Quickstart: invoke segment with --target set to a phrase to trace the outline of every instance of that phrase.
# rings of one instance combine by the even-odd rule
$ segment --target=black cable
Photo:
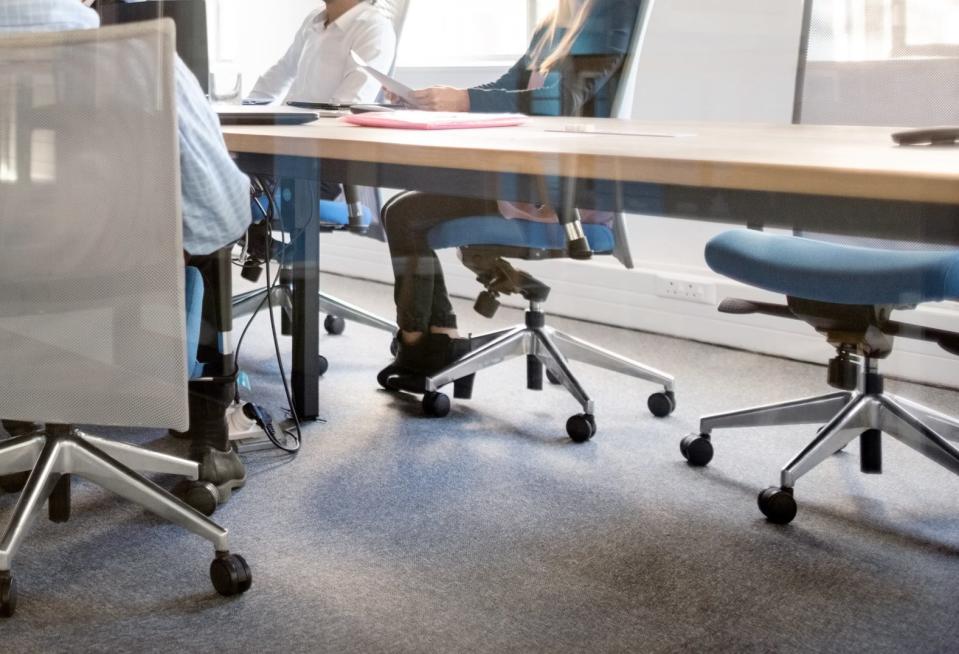
[[[298,452],[302,443],[301,424],[294,406],[282,359],[275,319],[271,290],[267,295],[268,311],[278,367],[287,401],[290,414],[294,422],[294,430],[283,429],[283,432],[294,440],[295,444],[294,448],[289,448],[282,444],[272,435],[268,433],[268,436],[275,446],[284,451],[291,453]],[[270,277],[270,258],[268,257],[265,262],[267,279]],[[268,238],[272,239],[272,235],[268,234]]]
[[[265,295],[251,315],[244,328],[238,341],[234,358],[238,369],[239,361],[240,351],[247,333],[254,320],[266,303],[267,298]],[[257,198],[252,198],[257,207],[268,222],[272,220],[272,211],[262,205]],[[269,276],[267,276],[267,296],[275,288],[278,281],[280,270],[277,274],[272,282],[269,281]],[[251,183],[256,191],[257,187],[262,188],[261,182],[258,177],[252,176]],[[248,233],[247,238],[250,238]]]
[[[274,446],[283,451],[290,453],[298,452],[302,443],[301,423],[295,410],[280,351],[279,336],[275,322],[273,298],[273,291],[277,286],[285,261],[287,250],[287,244],[283,242],[284,246],[278,263],[280,267],[275,276],[271,275],[269,254],[265,259],[267,285],[266,295],[257,307],[241,334],[236,353],[237,365],[239,365],[239,355],[243,340],[253,320],[266,303],[269,307],[270,322],[277,362],[288,405],[289,413],[294,422],[294,429],[283,429],[283,432],[295,442],[295,447],[289,447],[279,442],[273,434],[266,430],[267,436]],[[258,198],[254,198],[254,202],[269,224],[276,214],[276,204],[273,189],[256,175],[251,180],[257,193],[265,195],[267,200],[267,207],[263,206]],[[272,230],[265,231],[266,246],[268,253],[273,243]],[[290,235],[290,245],[298,238],[302,238],[303,230]]]

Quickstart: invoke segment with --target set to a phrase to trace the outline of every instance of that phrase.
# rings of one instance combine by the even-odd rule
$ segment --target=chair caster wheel
[[[346,322],[341,316],[327,315],[324,321],[324,327],[328,334],[335,335],[341,335],[345,330],[346,326]]]
[[[319,355],[318,358],[318,375],[321,376],[325,375],[329,368],[329,363],[325,356]]]
[[[6,493],[18,493],[22,491],[25,486],[29,476],[29,472],[24,472],[20,473],[16,473],[0,476],[0,486]]]
[[[561,385],[562,383],[559,377],[547,369],[546,372],[546,377],[550,384],[555,385]]]
[[[12,617],[15,612],[17,604],[17,582],[10,572],[2,572],[0,575],[0,617]]]
[[[797,505],[793,496],[792,489],[784,489],[776,487],[771,487],[762,491],[758,497],[758,505],[760,510],[769,521],[776,524],[784,525],[790,523],[797,514]]]
[[[446,416],[450,413],[451,407],[451,403],[448,396],[442,393],[430,391],[424,394],[422,401],[422,407],[425,414],[429,416],[441,418]]]
[[[208,517],[214,514],[220,503],[220,494],[215,485],[210,482],[202,481],[183,480],[174,487],[172,493],[188,505]]]
[[[676,406],[675,395],[673,391],[665,391],[652,394],[649,396],[647,404],[649,410],[655,417],[660,418],[667,417],[675,410]]]
[[[242,556],[234,554],[218,555],[210,565],[210,575],[214,588],[221,596],[228,597],[238,595],[248,591],[252,583],[252,574],[249,566]]]
[[[683,456],[690,465],[696,467],[701,467],[705,466],[712,460],[714,452],[712,444],[709,436],[704,434],[691,434],[682,439],[680,445],[680,449]]]
[[[594,416],[590,414],[577,414],[569,418],[566,424],[567,433],[572,440],[577,443],[584,443],[590,440],[597,433],[597,427]]]

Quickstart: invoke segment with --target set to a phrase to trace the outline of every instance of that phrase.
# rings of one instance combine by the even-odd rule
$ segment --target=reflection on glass
[[[209,91],[210,99],[214,102],[237,104],[242,100],[242,74],[238,72],[220,71],[210,73],[209,80]]]
[[[37,129],[32,131],[31,135],[30,156],[30,179],[34,182],[54,182],[57,176],[56,155],[56,133],[52,130]]]
[[[905,17],[905,47],[916,46],[952,44],[959,44],[959,3],[954,0],[911,0],[904,3]],[[904,4],[901,0],[896,4]]]
[[[13,108],[17,98],[12,78],[4,75],[0,80],[0,103],[6,105],[0,113],[6,117],[0,125],[0,183],[16,183],[18,179],[17,170],[16,131],[17,131],[16,113]]]
[[[417,0],[410,4],[405,30],[399,49],[398,60],[403,66],[435,66],[438,62],[510,60],[522,53],[537,22],[556,5],[555,0],[528,2],[524,0],[488,0],[472,3],[443,0]]]
[[[812,32],[828,37],[814,40],[810,44],[810,59],[816,61],[864,61],[917,56],[959,56],[959,3],[955,0],[819,0],[813,5]]]

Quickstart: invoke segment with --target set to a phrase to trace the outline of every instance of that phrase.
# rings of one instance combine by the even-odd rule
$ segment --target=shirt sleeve
[[[395,58],[396,48],[396,37],[391,24],[386,19],[368,22],[357,34],[350,48],[372,67],[380,72],[389,73]],[[381,84],[358,67],[347,52],[345,56],[349,63],[343,79],[337,87],[332,97],[332,102],[341,104],[370,103],[375,101],[381,90]]]
[[[282,58],[278,61],[258,79],[249,96],[252,99],[275,101],[283,97],[291,85],[296,75],[309,30],[316,16],[315,11],[307,19],[301,27],[290,46]]]
[[[183,238],[183,248],[192,255],[209,254],[238,240],[250,225],[252,217],[249,190],[249,179],[236,166],[228,153],[221,131],[218,118],[206,99],[195,77],[178,57],[176,64],[176,88],[181,171]]]
[[[528,59],[525,55],[496,81],[472,88],[467,90],[470,100],[470,111],[483,113],[500,112],[519,112],[521,107],[521,94],[525,85],[529,78]]]

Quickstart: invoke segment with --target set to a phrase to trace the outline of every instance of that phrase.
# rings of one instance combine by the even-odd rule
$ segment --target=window
[[[407,67],[428,66],[451,66],[484,63],[511,63],[525,52],[531,35],[538,21],[555,6],[555,0],[485,0],[478,2],[463,0],[411,0],[398,54],[398,65]]]
[[[929,55],[959,55],[959,0],[893,0],[893,13],[896,24],[894,31],[894,53],[904,56]]]
[[[959,56],[959,0],[814,0],[812,22],[812,38],[810,44],[810,58],[814,60],[841,61],[855,61],[924,56]]]

